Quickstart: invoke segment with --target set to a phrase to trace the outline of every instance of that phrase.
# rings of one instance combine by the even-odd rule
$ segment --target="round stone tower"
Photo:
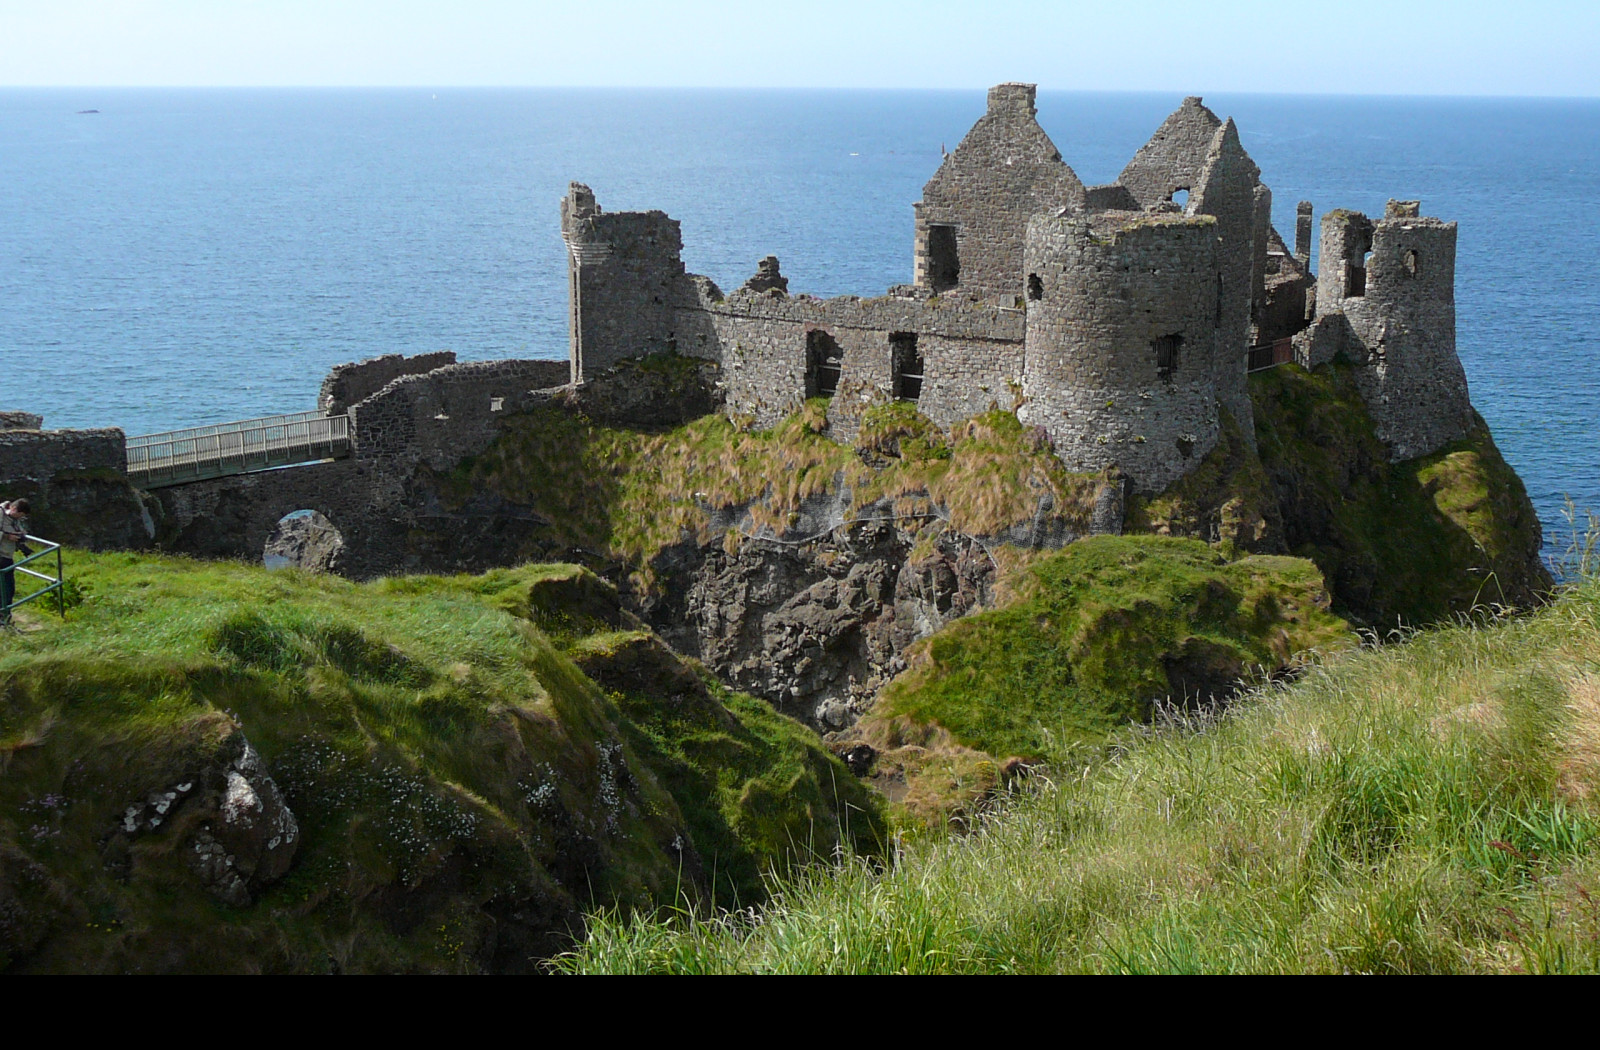
[[[1169,212],[1109,212],[1035,216],[1029,224],[1025,246],[1027,317],[1021,420],[1045,428],[1068,469],[1091,472],[1115,465],[1128,474],[1137,492],[1156,493],[1195,467],[1217,442],[1219,427],[1216,357],[1221,289],[1215,218]]]

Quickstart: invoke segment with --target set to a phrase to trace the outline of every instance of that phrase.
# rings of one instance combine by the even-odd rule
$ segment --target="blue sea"
[[[373,355],[454,349],[462,360],[566,355],[566,273],[556,208],[569,180],[587,181],[608,210],[662,209],[682,221],[687,268],[735,287],[765,254],[777,253],[795,292],[873,295],[911,278],[911,206],[940,160],[984,110],[984,91],[902,92],[391,89],[380,90],[0,89],[0,407],[43,412],[50,427],[121,426],[131,434],[309,408],[328,366]],[[1547,546],[1561,545],[1563,499],[1600,510],[1600,284],[1588,268],[1600,252],[1600,101],[1218,95],[1205,102],[1236,122],[1273,195],[1276,224],[1291,243],[1296,201],[1381,213],[1387,197],[1422,199],[1425,213],[1459,221],[1458,338],[1474,401],[1527,484],[1546,526]],[[1085,183],[1108,182],[1181,99],[1173,94],[1040,93],[1039,120]]]

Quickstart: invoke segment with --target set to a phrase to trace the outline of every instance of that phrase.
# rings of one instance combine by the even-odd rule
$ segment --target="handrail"
[[[131,479],[147,488],[343,456],[350,452],[350,417],[346,414],[326,416],[314,411],[138,436],[127,441],[127,473]]]
[[[126,439],[128,448],[146,447],[153,441],[205,436],[255,429],[263,425],[270,424],[297,422],[325,417],[321,411],[312,410],[298,413],[289,413],[194,427],[130,437]]]
[[[23,574],[45,581],[48,585],[21,598],[14,598],[6,612],[13,611],[19,606],[51,593],[57,594],[59,615],[65,619],[64,574],[60,545],[33,535],[26,535],[24,541],[27,545],[40,547],[36,552],[14,563],[10,571]],[[53,552],[55,556],[57,573],[54,577],[23,567],[30,563],[46,557]]]

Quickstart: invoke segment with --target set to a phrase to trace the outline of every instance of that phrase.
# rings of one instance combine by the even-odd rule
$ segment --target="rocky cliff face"
[[[664,551],[656,561],[663,597],[644,600],[644,613],[677,650],[694,655],[731,686],[767,699],[784,712],[825,731],[844,728],[869,706],[882,685],[905,667],[900,655],[913,643],[991,600],[997,566],[978,539],[944,530],[932,541],[891,521],[842,526],[821,539],[791,544],[753,539],[732,550],[687,544]]]

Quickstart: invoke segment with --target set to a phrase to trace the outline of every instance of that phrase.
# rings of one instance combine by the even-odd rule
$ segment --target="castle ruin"
[[[1391,202],[1382,220],[1339,209],[1324,216],[1318,275],[1310,267],[1312,205],[1300,203],[1292,253],[1271,223],[1271,195],[1230,120],[1221,120],[1196,97],[1186,98],[1110,185],[1084,186],[1037,122],[1034,85],[1005,83],[989,90],[987,111],[927,183],[913,214],[914,283],[875,298],[791,296],[776,257],[763,258],[755,276],[730,294],[683,267],[680,224],[662,212],[605,212],[588,186],[575,182],[561,204],[561,230],[569,250],[571,379],[579,384],[625,359],[670,351],[718,363],[727,411],[767,427],[813,397],[827,397],[830,432],[852,440],[864,409],[889,400],[909,401],[941,427],[997,406],[1046,431],[1065,466],[1077,471],[1121,470],[1136,492],[1158,492],[1200,464],[1231,420],[1245,442],[1255,441],[1247,371],[1291,359],[1310,367],[1337,359],[1359,366],[1358,383],[1379,433],[1397,461],[1421,456],[1465,435],[1474,418],[1454,343],[1454,224],[1421,216],[1416,202]]]

